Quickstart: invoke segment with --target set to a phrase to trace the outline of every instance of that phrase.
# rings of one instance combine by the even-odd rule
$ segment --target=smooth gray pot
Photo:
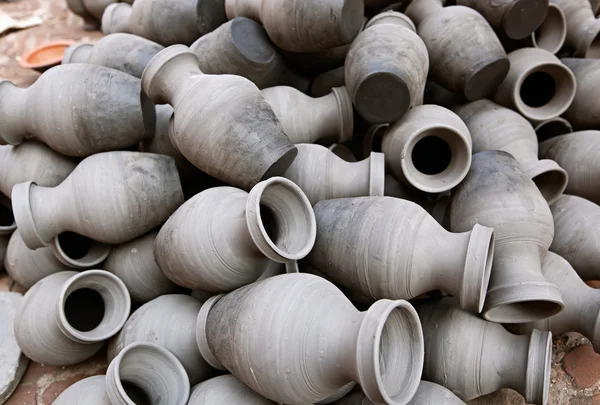
[[[465,405],[465,403],[448,389],[440,385],[426,381],[421,381],[418,389],[412,400],[408,402],[408,405]],[[334,403],[336,405],[375,405],[374,403],[367,399],[364,393],[360,392],[356,392]]]
[[[251,405],[276,405],[276,403],[261,396],[255,392],[234,376],[229,374],[212,378],[194,386],[191,391],[190,398],[187,405],[221,405],[228,404]]]

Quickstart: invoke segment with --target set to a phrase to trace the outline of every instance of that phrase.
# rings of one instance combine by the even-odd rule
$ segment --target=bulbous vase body
[[[440,385],[426,381],[421,381],[418,389],[412,400],[408,402],[408,405],[465,405],[465,403],[449,390],[446,388]],[[357,392],[341,399],[334,404],[337,405],[375,405],[374,403],[368,400],[363,392]]]
[[[71,385],[59,395],[53,403],[53,405],[76,405],[84,403],[87,405],[113,405],[106,397],[106,375],[98,375],[83,379]]]
[[[229,404],[252,405],[275,405],[276,403],[261,396],[247,386],[234,376],[229,374],[212,378],[197,385],[192,388],[189,401],[187,405],[221,405],[225,403]]]
[[[600,62],[596,59],[587,59],[565,58],[560,61],[567,66],[572,72],[576,79],[577,87],[574,99],[570,106],[563,115],[573,126],[576,130],[587,129],[597,129],[600,125],[600,108],[597,94],[593,91],[600,83]],[[600,47],[600,38],[599,40],[599,49]]]
[[[553,3],[559,6],[565,15],[567,23],[567,34],[565,44],[565,50],[571,53],[578,58],[598,58],[600,55],[600,21],[597,20],[592,9],[589,1],[585,0],[552,0]]]

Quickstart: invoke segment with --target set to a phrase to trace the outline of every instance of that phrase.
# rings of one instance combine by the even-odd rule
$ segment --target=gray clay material
[[[577,87],[574,99],[570,106],[564,114],[564,118],[568,120],[576,130],[591,129],[598,129],[600,126],[600,105],[597,94],[594,90],[600,86],[600,60],[592,59],[565,58],[560,61],[567,66],[573,73],[577,83]],[[600,47],[600,38],[599,40],[599,49]]]
[[[550,0],[555,4],[560,7],[565,15],[567,26],[567,32],[564,49],[578,58],[589,58],[591,59],[600,57],[600,22],[595,15],[588,0]]]
[[[6,402],[18,385],[29,364],[29,360],[21,351],[16,340],[13,326],[16,313],[23,300],[23,295],[13,292],[0,292],[0,405]]]
[[[229,374],[216,377],[203,382],[193,387],[192,388],[189,401],[187,405],[222,405],[227,404],[250,405],[276,405],[276,403],[261,396],[255,392],[234,376]]]
[[[426,381],[421,381],[418,389],[414,397],[408,403],[408,405],[465,405],[465,403],[449,390],[440,385]],[[356,392],[334,403],[334,405],[375,405],[374,403],[365,398],[365,394],[361,392]]]

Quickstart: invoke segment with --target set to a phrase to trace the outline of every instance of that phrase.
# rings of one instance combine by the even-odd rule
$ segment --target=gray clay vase
[[[47,365],[65,365],[76,364],[89,358],[101,349],[105,341],[117,333],[123,326],[129,315],[130,309],[130,299],[126,287],[116,276],[101,270],[90,270],[79,273],[70,271],[59,272],[48,276],[38,282],[25,294],[23,302],[18,310],[14,325],[16,339],[23,353],[32,360]]]
[[[198,345],[203,356],[214,367],[228,370],[257,393],[276,402],[297,405],[317,402],[327,398],[352,381],[358,382],[369,399],[374,402],[392,405],[407,404],[418,389],[423,361],[423,337],[415,309],[406,301],[378,300],[365,312],[359,312],[338,288],[323,278],[309,274],[286,274],[269,278],[238,289],[228,294],[212,297],[203,305],[198,317],[197,330]]]
[[[20,183],[14,187],[12,197],[15,210],[15,218],[24,242],[31,250],[48,245],[52,238],[65,231],[71,231],[105,244],[114,244],[123,243],[142,235],[164,222],[183,202],[183,193],[174,160],[168,156],[136,152],[121,151],[100,153],[84,159],[71,174],[57,187],[41,187],[32,182]]]
[[[555,4],[560,7],[565,15],[567,23],[567,33],[564,50],[579,58],[596,58],[600,57],[600,22],[596,17],[588,0],[550,0]]]
[[[418,389],[411,401],[409,401],[407,405],[465,405],[465,403],[449,390],[441,385],[440,385],[426,381],[421,381]],[[364,393],[360,392],[356,392],[334,403],[334,405],[375,405],[374,403],[367,399]]]
[[[70,64],[57,66],[47,71],[32,85],[25,89],[18,88],[8,81],[0,81],[0,120],[3,124],[0,134],[0,142],[18,145],[26,139],[34,138],[45,143],[57,152],[69,156],[84,157],[98,152],[122,149],[154,136],[155,108],[150,99],[141,93],[140,80],[130,75],[106,67],[88,64]]]
[[[575,96],[572,103],[563,115],[572,125],[576,130],[591,129],[598,129],[600,126],[600,109],[599,100],[597,94],[594,90],[600,86],[600,60],[594,59],[584,59],[566,58],[561,60],[572,72],[576,78],[577,86]],[[600,57],[600,37],[598,41],[599,52],[598,56]]]
[[[276,405],[276,403],[261,396],[255,392],[233,375],[229,374],[212,378],[192,387],[189,401],[187,405],[220,405],[227,404],[250,405]]]
[[[255,85],[243,77],[231,75],[205,75],[198,68],[198,59],[186,46],[174,45],[163,50],[153,58],[144,71],[142,78],[142,88],[158,104],[168,103],[175,107],[169,130],[171,140],[190,162],[206,173],[233,186],[248,190],[261,180],[283,174],[298,152],[286,136],[274,113]]]
[[[446,214],[447,227],[453,232],[462,232],[470,230],[476,224],[494,228],[496,241],[490,283],[487,294],[483,317],[489,321],[507,323],[522,323],[536,321],[554,315],[562,310],[563,306],[559,288],[544,278],[541,269],[541,261],[551,244],[554,233],[554,227],[550,210],[546,201],[528,175],[511,155],[502,151],[487,151],[474,154],[470,171],[466,178],[452,193],[451,201]]]
[[[105,8],[109,5],[115,3],[120,0],[67,0],[66,3],[71,12],[82,17],[84,21],[84,29],[88,31],[97,30],[100,26],[100,21]]]

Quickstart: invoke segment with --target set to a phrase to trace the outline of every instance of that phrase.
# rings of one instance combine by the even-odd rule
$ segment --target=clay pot
[[[101,24],[101,29],[104,35],[107,35],[115,33],[130,33],[129,26],[129,21],[131,13],[131,6],[122,2],[107,7],[102,15]]]
[[[407,404],[418,388],[423,360],[423,337],[416,313],[407,301],[378,300],[365,312],[359,312],[343,294],[329,281],[311,274],[287,274],[273,277],[238,289],[228,294],[212,297],[203,305],[198,316],[197,331],[198,344],[203,357],[214,367],[228,370],[255,391],[271,400],[288,404],[315,403],[328,397],[352,381],[358,381],[370,401],[392,405]],[[316,356],[305,356],[311,352]]]
[[[507,323],[521,323],[535,321],[551,316],[561,311],[564,305],[558,287],[546,280],[541,271],[541,261],[552,241],[554,230],[551,214],[547,203],[533,182],[512,156],[504,151],[488,151],[474,154],[470,171],[465,179],[452,193],[451,201],[446,214],[447,228],[454,232],[462,232],[470,230],[476,224],[494,228],[496,241],[490,284],[488,289],[483,316],[489,321]]]
[[[548,398],[552,356],[552,333],[535,330],[529,335],[523,336],[513,335],[504,329],[502,325],[486,321],[473,314],[460,309],[457,300],[453,298],[445,298],[440,301],[422,301],[415,303],[422,325],[425,338],[425,350],[427,354],[424,365],[423,378],[438,384],[442,384],[463,400],[467,401],[496,391],[501,388],[511,388],[522,394],[527,404],[546,405]]]
[[[49,275],[38,282],[25,294],[24,299],[17,313],[14,326],[16,339],[23,353],[32,360],[47,365],[66,365],[75,364],[90,358],[103,346],[103,342],[117,333],[123,326],[129,315],[130,309],[130,299],[126,287],[116,276],[101,270],[90,270],[81,273],[65,271]]]
[[[421,381],[418,389],[412,400],[408,401],[408,405],[464,405],[466,404],[449,390],[440,385],[425,381]],[[357,392],[344,398],[335,403],[337,405],[376,405],[367,399],[364,393],[361,392]]]
[[[568,67],[561,63],[557,57],[548,51],[538,48],[523,48],[512,52],[508,56],[511,64],[510,71],[495,93],[493,99],[498,104],[512,108],[531,121],[542,121],[557,117],[566,111],[574,99],[576,87],[576,81],[575,77]]]
[[[225,0],[225,10],[228,19],[243,16],[262,23],[271,40],[281,49],[292,52],[309,52],[327,49],[351,43],[359,32],[363,24],[364,5],[362,0],[323,1],[319,0],[290,0],[283,4],[277,0],[266,0],[258,2],[249,0]]]
[[[360,33],[352,44],[345,61],[345,81],[354,105],[361,116],[371,123],[389,123],[397,120],[405,114],[410,108],[423,103],[423,96],[429,65],[429,59],[425,45],[416,33],[414,25],[408,17],[400,13],[389,11],[375,16],[368,22],[364,31]]]
[[[112,244],[123,243],[142,235],[164,222],[183,201],[183,195],[174,160],[168,156],[135,152],[107,152],[91,156],[83,160],[71,174],[57,187],[41,187],[32,182],[21,183],[14,186],[12,195],[16,221],[25,244],[31,249],[47,246],[51,239],[64,231],[71,231],[103,243]]]
[[[560,7],[565,15],[567,23],[567,34],[564,49],[579,58],[596,58],[600,57],[600,22],[596,18],[588,0],[552,0],[553,3]]]
[[[72,12],[82,17],[84,21],[84,29],[88,31],[97,30],[100,26],[99,22],[105,9],[111,4],[115,3],[120,0],[66,0],[67,5]]]
[[[232,187],[216,187],[201,192],[182,205],[162,227],[155,241],[154,253],[156,261],[166,276],[176,284],[193,289],[198,289],[208,292],[226,292],[253,282],[270,266],[271,261],[282,263],[298,260],[306,256],[314,244],[316,229],[314,215],[310,203],[300,188],[287,179],[276,177],[259,183],[249,193]]]
[[[430,62],[430,71],[431,79],[451,91],[462,94],[469,100],[476,100],[486,97],[494,91],[509,72],[510,63],[500,41],[487,21],[476,11],[464,6],[456,6],[442,7],[442,0],[415,0],[408,6],[406,13],[417,26],[419,35],[423,40],[428,50]]]
[[[322,200],[347,197],[369,196],[382,196],[384,192],[384,183],[385,171],[383,154],[373,152],[369,158],[353,163],[345,161],[323,146],[311,144],[297,144],[299,153],[295,160],[283,175],[298,185],[304,192],[312,205]]]
[[[186,370],[191,384],[195,384],[208,378],[213,370],[204,360],[198,350],[195,333],[196,321],[201,305],[199,301],[187,295],[173,294],[159,297],[148,302],[135,311],[127,321],[120,333],[111,340],[108,349],[108,357],[109,361],[115,358],[123,349],[136,342],[151,342],[167,349],[176,356]]]
[[[598,96],[593,90],[600,85],[600,61],[596,59],[581,59],[568,58],[560,60],[573,72],[577,82],[577,89],[572,103],[563,116],[571,122],[574,128],[578,130],[583,129],[597,129],[600,125],[600,108],[598,105]],[[599,49],[600,47],[600,38],[599,40]]]
[[[317,237],[314,248],[307,258],[310,264],[335,282],[371,298],[410,299],[430,291],[440,289],[460,298],[461,306],[469,311],[482,312],[491,270],[494,251],[494,240],[493,229],[477,225],[467,232],[453,234],[446,231],[418,205],[409,201],[390,197],[362,197],[321,201],[314,207],[317,224]]]
[[[62,64],[75,63],[87,63],[104,66],[124,72],[136,77],[140,78],[145,67],[155,54],[161,51],[164,47],[156,43],[141,37],[135,35],[124,33],[118,33],[104,36],[95,44],[84,43],[73,45],[67,49]]]
[[[573,128],[569,121],[561,117],[557,117],[552,119],[543,121],[538,123],[535,127],[536,134],[539,142],[542,142],[553,137],[566,134],[573,132]]]
[[[467,126],[471,134],[474,153],[485,151],[500,150],[510,153],[534,182],[546,200],[550,203],[560,196],[567,186],[568,177],[567,172],[563,169],[553,160],[546,159],[538,161],[538,140],[534,128],[526,119],[516,112],[498,105],[491,101],[484,99],[460,106],[454,110]]]
[[[272,110],[255,85],[245,78],[231,75],[205,75],[199,70],[197,57],[185,46],[177,45],[163,50],[153,58],[144,71],[141,84],[145,92],[159,104],[170,103],[175,111],[169,131],[169,135],[176,148],[180,150],[189,161],[206,173],[233,186],[248,190],[261,180],[282,174],[292,162],[298,150],[290,143]]]
[[[569,181],[566,189],[566,193],[576,195],[587,199],[597,204],[600,204],[600,190],[594,180],[600,178],[600,161],[597,156],[600,156],[600,131],[581,131],[566,135],[558,136],[540,144],[540,156],[555,160],[568,171]]]
[[[191,392],[189,401],[187,405],[217,405],[228,404],[251,405],[276,405],[276,403],[261,396],[255,392],[235,377],[229,374],[216,377],[203,382],[193,387]]]
[[[290,141],[295,144],[316,142],[322,139],[333,139],[338,142],[345,142],[351,140],[353,131],[353,107],[346,87],[335,88],[326,96],[318,98],[312,98],[291,87],[283,86],[264,88],[261,93],[273,110]]]
[[[45,143],[54,150],[65,155],[83,157],[103,151],[123,149],[145,139],[149,139],[154,134],[154,106],[150,100],[141,93],[140,80],[129,75],[106,67],[87,64],[59,65],[47,71],[32,85],[26,89],[17,88],[10,81],[0,81],[0,119],[3,123],[3,127],[0,131],[0,142],[18,145],[26,139],[34,138]]]
[[[561,256],[569,262],[583,280],[598,280],[600,276],[600,252],[596,243],[600,238],[600,207],[586,199],[576,196],[564,195],[551,205],[552,214],[554,219],[555,235],[550,249]]]
[[[399,120],[391,125],[384,133],[381,148],[385,155],[386,167],[397,180],[406,183],[424,192],[437,193],[449,190],[458,185],[467,174],[471,163],[471,136],[467,127],[455,113],[442,107],[434,105],[424,105],[413,108]]]
[[[548,6],[546,17],[543,22],[526,40],[529,46],[543,49],[554,54],[556,54],[563,47],[567,34],[567,23],[565,15],[559,6],[551,3]],[[533,1],[544,2],[538,0]]]
[[[318,75],[313,79],[311,87],[310,93],[312,97],[321,97],[325,96],[331,92],[335,87],[340,87],[345,86],[345,68],[346,67],[342,66]]]

